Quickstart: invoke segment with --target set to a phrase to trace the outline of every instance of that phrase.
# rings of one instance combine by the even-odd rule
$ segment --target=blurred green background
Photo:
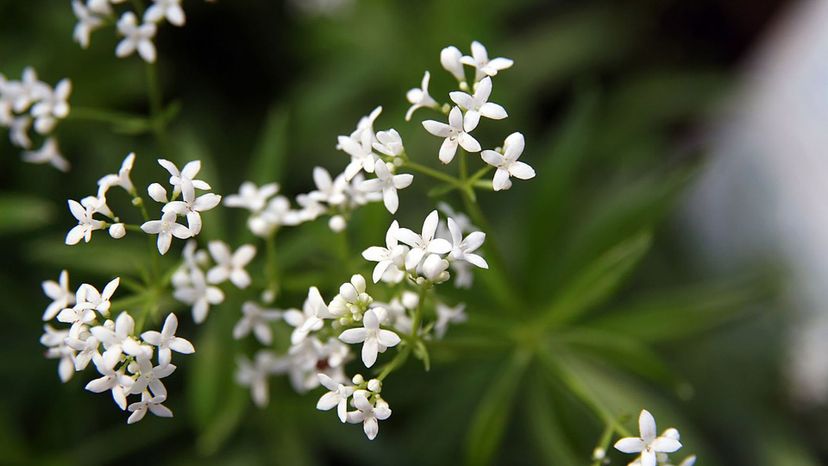
[[[606,417],[621,417],[631,429],[641,407],[653,411],[661,429],[674,425],[681,430],[685,453],[699,453],[699,465],[816,465],[828,462],[824,409],[795,409],[783,373],[786,318],[776,298],[780,278],[772,267],[716,277],[698,263],[674,218],[674,207],[706,159],[701,124],[734,83],[735,71],[784,3],[769,1],[592,0],[578,1],[353,1],[331,14],[308,14],[280,1],[222,0],[214,4],[185,0],[187,27],[160,27],[158,64],[165,101],[180,106],[164,148],[149,135],[72,117],[58,125],[57,136],[73,168],[69,175],[19,162],[19,150],[0,140],[0,234],[2,238],[0,366],[0,464],[219,464],[588,464]],[[64,201],[93,193],[98,177],[116,170],[126,152],[139,154],[133,179],[140,187],[163,178],[153,158],[202,159],[206,178],[220,195],[235,192],[242,180],[279,181],[288,195],[310,190],[314,165],[341,171],[347,157],[334,149],[336,135],[349,133],[359,117],[382,104],[377,129],[398,128],[413,159],[436,166],[437,142],[418,126],[426,111],[404,125],[405,90],[418,85],[425,69],[432,71],[432,95],[443,95],[452,83],[439,66],[439,50],[451,44],[465,51],[474,38],[486,44],[491,55],[513,58],[516,66],[496,78],[493,100],[508,108],[509,120],[481,123],[481,143],[491,148],[514,130],[527,135],[525,158],[539,176],[504,193],[480,195],[480,203],[492,223],[489,236],[505,254],[504,270],[478,273],[474,293],[448,292],[468,304],[469,325],[453,328],[444,344],[434,344],[430,373],[414,361],[386,382],[383,393],[395,412],[372,443],[360,431],[314,409],[318,394],[295,395],[283,378],[272,381],[270,407],[255,410],[246,391],[232,384],[233,358],[255,346],[229,337],[244,295],[227,299],[200,328],[182,318],[182,331],[199,349],[169,380],[174,420],[150,417],[132,427],[107,397],[82,390],[89,374],[78,374],[65,386],[57,379],[56,361],[43,358],[40,315],[47,303],[39,284],[68,267],[74,287],[82,281],[101,284],[114,275],[133,273],[143,260],[143,241],[129,236],[117,243],[101,235],[88,245],[65,247],[62,238],[73,223]],[[88,51],[72,42],[73,17],[69,1],[0,0],[0,72],[13,79],[29,64],[49,83],[72,78],[72,106],[143,114],[147,112],[145,66],[138,58],[116,59],[114,30],[96,31]],[[329,294],[354,271],[367,271],[367,265],[355,258],[344,272],[332,233],[321,223],[286,232],[280,245],[285,279],[283,307],[299,303],[306,286],[317,284]],[[376,204],[358,212],[346,236],[352,252],[380,242],[390,217]],[[249,241],[240,213],[221,209],[206,215],[204,237]],[[431,207],[425,177],[401,195],[403,225],[415,225]],[[545,313],[554,314],[554,331],[514,338],[526,322]],[[534,354],[513,343],[534,338],[545,349]],[[613,464],[627,464],[620,455],[612,454]],[[169,300],[170,309],[189,311]]]

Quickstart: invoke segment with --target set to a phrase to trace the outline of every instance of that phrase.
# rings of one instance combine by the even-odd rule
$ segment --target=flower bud
[[[370,379],[368,383],[368,389],[372,392],[376,393],[380,393],[382,386],[382,384],[380,380],[376,379]]]
[[[110,226],[109,231],[110,236],[115,239],[119,239],[125,236],[126,232],[125,227],[123,223],[115,223]]]

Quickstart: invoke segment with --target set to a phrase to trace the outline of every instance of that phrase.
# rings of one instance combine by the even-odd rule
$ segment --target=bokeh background
[[[828,336],[823,297],[828,266],[825,159],[828,154],[828,39],[821,31],[828,18],[822,2],[633,0],[538,1],[222,0],[215,3],[186,0],[187,26],[160,28],[158,64],[165,101],[180,107],[163,148],[147,133],[69,116],[56,133],[73,168],[70,175],[20,162],[17,148],[0,139],[0,317],[0,463],[5,464],[310,464],[588,464],[603,425],[586,398],[631,426],[639,408],[653,410],[661,427],[678,426],[687,453],[698,452],[700,465],[802,466],[828,464]],[[511,130],[527,135],[525,159],[537,169],[537,179],[479,200],[492,223],[490,237],[505,253],[504,272],[520,299],[510,306],[490,297],[495,284],[479,275],[474,295],[455,293],[469,304],[470,326],[451,330],[446,344],[433,348],[434,366],[429,373],[413,362],[389,379],[383,392],[395,412],[374,443],[314,407],[317,394],[295,395],[285,380],[273,380],[270,407],[255,410],[246,391],[232,383],[233,358],[254,348],[229,338],[242,296],[214,309],[206,325],[181,324],[198,349],[170,379],[173,420],[149,418],[131,427],[107,397],[84,392],[85,373],[62,385],[38,342],[45,299],[39,285],[68,267],[74,283],[98,283],[141,266],[144,248],[136,237],[69,248],[62,241],[72,222],[64,201],[93,192],[97,178],[116,169],[127,152],[139,154],[134,180],[144,186],[163,175],[152,159],[202,160],[215,193],[229,194],[244,180],[277,181],[292,195],[311,189],[312,166],[341,170],[346,157],[334,150],[335,140],[378,104],[384,108],[378,127],[399,129],[414,160],[435,165],[437,144],[415,123],[404,125],[405,91],[418,85],[424,69],[432,70],[432,95],[449,91],[451,77],[439,69],[439,49],[453,44],[465,51],[474,38],[486,43],[492,56],[512,57],[517,65],[497,78],[493,100],[509,109],[506,123],[481,123],[483,146],[495,146]],[[145,65],[136,58],[116,59],[114,30],[97,31],[87,51],[72,42],[73,15],[68,0],[0,0],[0,72],[15,78],[29,64],[48,82],[72,78],[72,107],[147,113]],[[331,289],[349,276],[335,260],[334,237],[323,224],[284,237],[285,300],[297,303],[310,283]],[[510,348],[472,343],[504,337],[480,322],[519,322],[583,296],[593,300],[570,323],[545,337],[560,357],[550,364],[533,359],[516,374]],[[380,241],[390,217],[378,205],[359,213],[346,235],[353,252]],[[612,283],[577,280],[614,252],[641,257]],[[205,237],[245,241],[244,218],[226,210],[205,223]],[[426,179],[402,194],[403,224],[413,223],[430,209]],[[591,394],[576,393],[573,374]]]

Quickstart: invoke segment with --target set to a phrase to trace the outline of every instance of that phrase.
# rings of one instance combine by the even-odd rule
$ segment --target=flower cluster
[[[185,25],[186,17],[180,0],[153,0],[150,6],[143,11],[142,2],[133,2],[129,3],[124,0],[73,0],[72,9],[78,21],[74,29],[74,39],[83,49],[89,46],[91,32],[110,24],[116,24],[118,35],[122,37],[116,49],[116,56],[120,58],[129,56],[136,52],[148,63],[153,63],[156,59],[156,49],[153,42],[159,25],[164,22],[180,27]],[[122,4],[124,9],[120,13],[115,10]]]
[[[70,108],[68,101],[72,88],[70,79],[60,80],[54,88],[39,80],[34,69],[27,67],[23,72],[21,80],[9,80],[0,73],[0,127],[9,128],[11,143],[23,149],[31,149],[32,143],[29,132],[31,126],[40,135],[46,137],[40,149],[24,152],[22,156],[24,161],[39,164],[49,163],[58,170],[68,171],[70,166],[60,152],[56,139],[50,136],[59,120],[66,118],[69,114]]]
[[[441,106],[429,93],[428,89],[430,74],[426,71],[420,87],[408,91],[407,98],[412,105],[405,117],[409,121],[418,108],[430,108],[448,113],[448,123],[432,120],[422,121],[424,127],[429,133],[444,139],[439,151],[439,160],[446,165],[453,160],[459,147],[470,153],[480,153],[482,160],[496,170],[492,184],[494,191],[510,189],[512,177],[525,180],[535,177],[535,171],[527,164],[518,160],[524,149],[524,136],[518,132],[513,133],[506,138],[503,146],[492,150],[483,150],[477,139],[470,134],[477,128],[481,118],[500,120],[507,118],[507,111],[500,105],[489,101],[492,91],[492,79],[498,72],[511,67],[513,63],[511,59],[501,58],[489,59],[486,48],[476,41],[471,44],[472,56],[465,56],[454,46],[447,47],[442,50],[440,59],[443,67],[457,79],[460,90],[448,93],[453,105],[446,103]],[[474,68],[473,92],[469,94],[469,86],[464,65]]]
[[[113,295],[119,286],[120,278],[116,278],[106,284],[102,291],[89,284],[82,284],[74,293],[69,289],[68,271],[62,271],[58,282],[44,281],[43,286],[44,293],[52,300],[43,315],[43,321],[56,320],[70,327],[57,329],[46,323],[40,342],[47,347],[47,358],[59,359],[58,371],[61,381],[68,382],[75,372],[83,371],[92,363],[100,376],[89,382],[84,388],[95,393],[110,392],[116,404],[122,409],[130,412],[127,422],[131,424],[140,421],[148,411],[160,417],[172,417],[172,411],[163,405],[167,398],[167,391],[161,380],[172,374],[177,367],[171,363],[173,351],[183,354],[191,354],[195,350],[189,341],[175,335],[178,324],[175,314],[168,315],[161,331],[147,331],[139,334],[132,316],[126,311],[121,312],[114,321],[110,319]],[[140,395],[140,401],[129,403],[128,398],[132,395]]]
[[[631,462],[629,466],[673,466],[667,454],[676,452],[682,447],[678,430],[674,428],[667,429],[659,437],[657,433],[655,419],[648,410],[642,410],[639,417],[639,426],[640,436],[623,438],[617,441],[614,446],[619,451],[631,454],[639,454],[638,458]],[[683,460],[678,466],[694,466],[697,456],[691,455]]]

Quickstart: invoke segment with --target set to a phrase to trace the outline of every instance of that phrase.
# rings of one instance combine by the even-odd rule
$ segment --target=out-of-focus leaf
[[[524,404],[525,411],[523,416],[526,420],[538,451],[544,460],[544,464],[553,464],[561,466],[582,466],[584,455],[578,455],[572,448],[572,443],[566,434],[566,429],[554,409],[549,399],[549,391],[545,384],[541,383],[541,378],[533,378]]]
[[[497,452],[512,409],[512,404],[523,375],[525,369],[531,358],[531,354],[521,351],[515,351],[502,370],[497,373],[475,412],[466,441],[466,464],[475,466],[488,464],[492,462]]]
[[[587,326],[607,332],[625,335],[642,341],[653,342],[673,341],[690,336],[721,325],[742,315],[749,310],[748,304],[758,301],[769,293],[768,285],[755,281],[707,284],[685,289],[658,293],[612,310],[590,319]]]
[[[542,321],[547,325],[557,326],[572,321],[609,298],[644,256],[649,249],[651,242],[651,236],[649,232],[641,232],[615,246],[600,257],[574,278],[554,299],[551,305],[543,310]]]
[[[27,244],[27,254],[33,261],[59,269],[70,269],[74,271],[84,271],[107,276],[118,276],[126,273],[136,275],[139,270],[149,265],[152,254],[158,255],[154,245],[150,246],[147,242],[147,238],[133,238],[128,234],[126,238],[116,241],[105,238],[87,243],[82,242],[73,246],[66,246],[62,240],[38,240]],[[157,257],[161,267],[165,269],[172,266],[173,260],[169,256]],[[92,235],[106,235],[105,230]]]
[[[236,385],[229,389],[229,393],[225,393],[224,402],[219,407],[214,416],[202,430],[197,440],[196,449],[204,456],[212,455],[220,449],[240,424],[249,405],[249,396],[246,389]]]
[[[289,119],[287,110],[281,106],[275,106],[270,111],[261,131],[258,143],[251,159],[248,171],[247,178],[258,185],[282,181],[285,160],[288,152],[288,129]]]
[[[15,194],[2,194],[0,197],[0,235],[23,232],[39,228],[47,224],[53,220],[55,212],[55,208],[52,203],[40,198],[31,195]]]

